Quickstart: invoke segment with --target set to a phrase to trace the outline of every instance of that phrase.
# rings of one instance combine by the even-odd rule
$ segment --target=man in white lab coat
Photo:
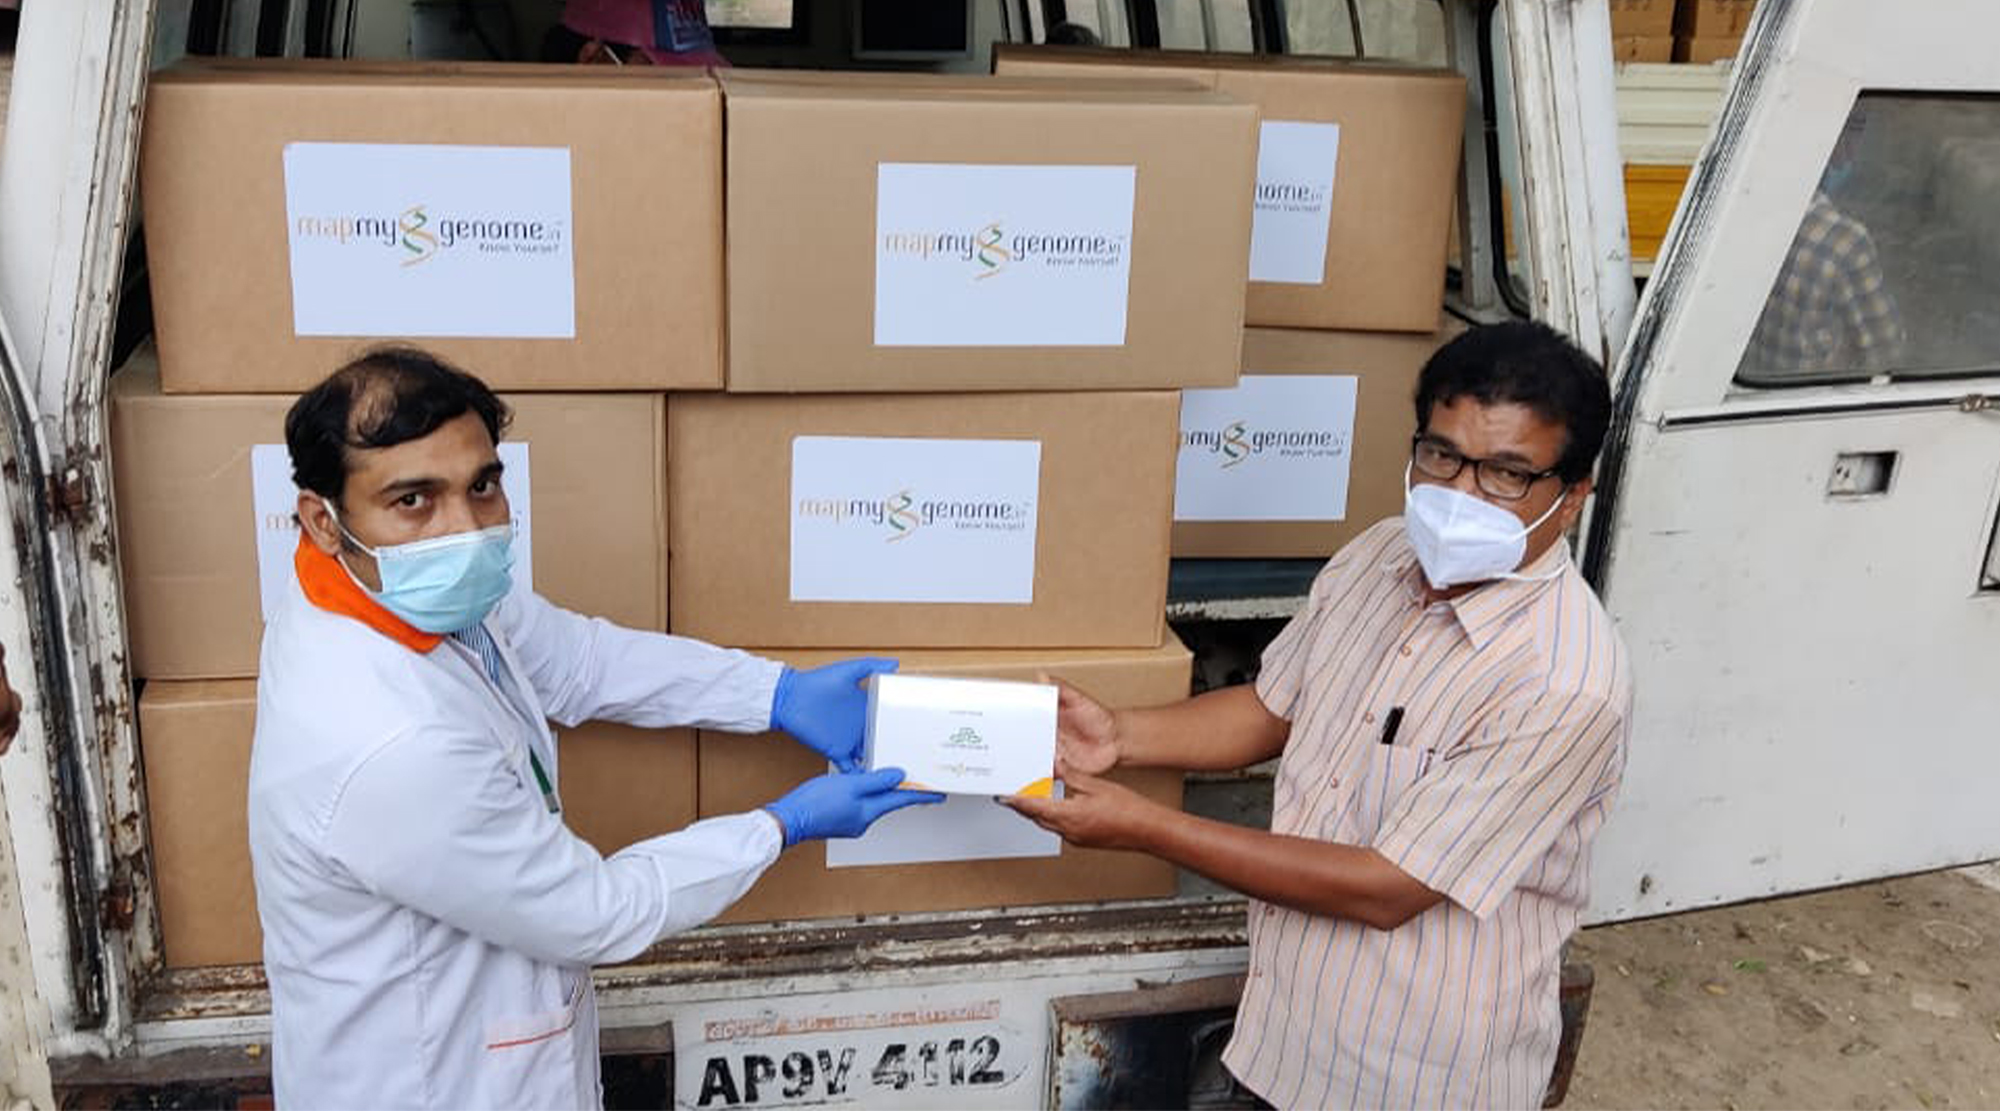
[[[633,958],[663,936],[704,923],[741,895],[788,844],[860,833],[883,812],[940,797],[898,790],[899,770],[820,776],[758,811],[706,820],[603,857],[565,827],[550,719],[566,727],[590,719],[747,732],[781,728],[843,767],[855,767],[866,700],[857,682],[894,661],[857,660],[801,673],[747,654],[567,613],[510,580],[511,513],[497,449],[507,409],[481,382],[414,348],[384,348],[356,360],[298,399],[285,422],[303,533],[295,561],[299,588],[265,631],[249,795],[250,840],[273,1011],[275,1097],[285,1107],[574,1108],[601,1104],[591,965]]]

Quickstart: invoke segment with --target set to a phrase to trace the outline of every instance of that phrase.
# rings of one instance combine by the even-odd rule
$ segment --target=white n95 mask
[[[1524,527],[1514,513],[1448,486],[1429,484],[1411,486],[1406,469],[1406,503],[1404,517],[1406,533],[1429,583],[1435,590],[1503,578],[1521,581],[1541,581],[1554,578],[1562,569],[1536,577],[1514,574],[1524,558],[1527,536],[1550,518],[1563,503],[1560,497],[1539,519]]]

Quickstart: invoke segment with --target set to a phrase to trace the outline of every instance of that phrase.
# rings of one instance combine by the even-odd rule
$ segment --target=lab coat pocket
[[[1337,843],[1365,846],[1372,845],[1384,819],[1393,813],[1397,800],[1427,772],[1434,758],[1433,750],[1403,745],[1378,745],[1368,753],[1361,777],[1351,783],[1351,790],[1336,813],[1328,836]]]
[[[536,1093],[552,1097],[567,1091],[575,1074],[574,1030],[578,1017],[582,988],[573,985],[563,1008],[544,1012],[488,1020],[485,1029],[485,1064],[482,1089],[501,1102],[522,1106],[540,1105],[544,1100],[532,1098]]]

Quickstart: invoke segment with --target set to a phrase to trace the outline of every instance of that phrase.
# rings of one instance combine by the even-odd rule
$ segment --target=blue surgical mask
[[[398,545],[370,548],[348,531],[329,500],[326,507],[343,535],[355,547],[374,558],[381,584],[380,591],[361,588],[381,606],[421,631],[444,636],[480,624],[511,589],[513,527],[511,523]]]

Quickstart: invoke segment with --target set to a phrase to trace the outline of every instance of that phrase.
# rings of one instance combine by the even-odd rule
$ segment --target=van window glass
[[[1249,53],[1254,45],[1249,0],[1158,0],[1157,9],[1162,47],[1232,53]]]
[[[1864,93],[1855,104],[1814,189],[1737,370],[1738,384],[1762,388],[1995,374],[2000,364],[2000,221],[1993,217],[2000,199],[2000,100],[1990,96]]]
[[[1289,53],[1311,55],[1354,56],[1358,54],[1373,58],[1439,66],[1448,64],[1444,33],[1444,11],[1442,3],[1405,0],[1314,0],[1288,3],[1284,7]],[[1356,49],[1354,29],[1357,21],[1360,27],[1360,50]]]

